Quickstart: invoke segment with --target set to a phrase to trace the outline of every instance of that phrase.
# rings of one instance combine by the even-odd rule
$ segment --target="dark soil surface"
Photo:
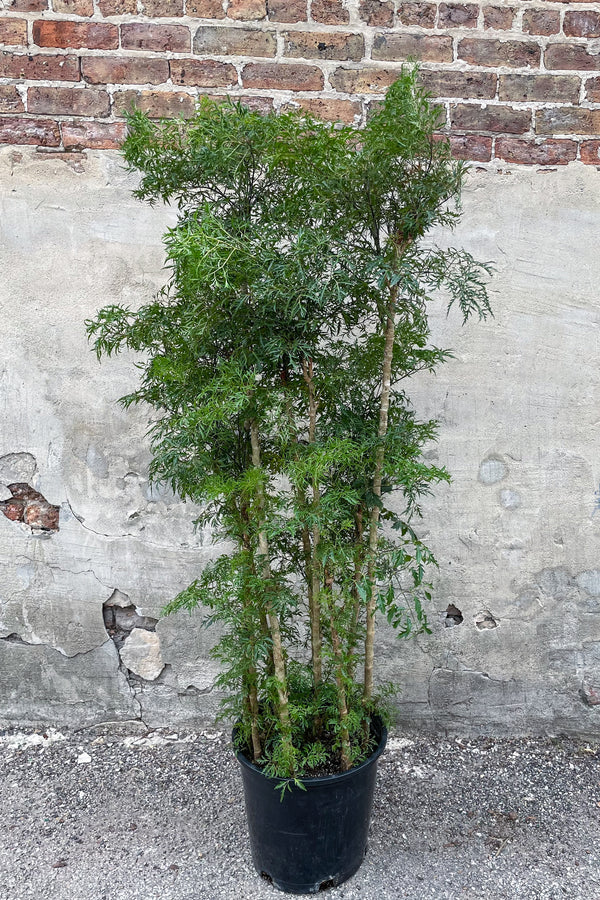
[[[226,734],[214,730],[192,735],[161,732],[129,734],[108,726],[77,733],[9,732],[0,733],[0,900],[271,900],[283,896],[254,872],[248,846],[239,770]],[[368,855],[360,871],[347,883],[322,894],[332,900],[425,900],[429,898],[456,900],[558,900],[565,897],[600,900],[600,754],[596,745],[566,739],[468,740],[422,736],[409,739],[392,735],[380,766]]]

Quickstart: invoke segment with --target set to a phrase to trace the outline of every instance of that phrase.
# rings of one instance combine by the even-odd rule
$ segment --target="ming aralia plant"
[[[220,623],[220,637],[213,653],[223,666],[218,684],[225,693],[224,712],[237,720],[240,746],[266,773],[287,779],[352,768],[372,751],[370,720],[382,710],[374,682],[376,612],[381,613],[401,636],[428,630],[423,604],[430,599],[425,572],[435,559],[411,524],[420,516],[420,498],[449,474],[424,462],[421,449],[436,436],[436,422],[417,420],[404,387],[417,371],[434,371],[450,352],[429,344],[428,303],[442,292],[465,318],[490,312],[485,286],[488,268],[461,250],[435,248],[430,230],[455,225],[464,168],[437,135],[438,115],[419,86],[417,70],[404,70],[363,130],[330,125],[297,113],[259,115],[238,103],[202,100],[193,119],[154,123],[138,110],[131,115],[123,154],[130,168],[142,174],[136,196],[153,204],[160,200],[178,205],[178,222],[164,237],[170,279],[156,298],[136,311],[116,305],[105,306],[87,326],[99,356],[127,348],[143,354],[141,384],[122,403],[145,403],[153,409],[151,478],[169,483],[180,497],[203,504],[199,524],[209,524],[225,549],[165,611],[201,609],[206,623]]]

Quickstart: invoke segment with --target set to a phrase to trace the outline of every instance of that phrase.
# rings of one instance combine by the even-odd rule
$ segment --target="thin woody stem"
[[[312,548],[310,569],[311,583],[309,593],[310,613],[312,664],[314,684],[316,688],[322,681],[322,645],[320,599],[321,580],[320,575],[321,568],[318,553],[320,541],[320,527],[315,523],[312,528]],[[309,406],[309,425],[308,438],[309,444],[314,444],[316,436],[317,403],[314,388],[312,360],[303,360],[303,376],[308,388]],[[317,479],[313,478],[312,486],[313,494],[313,505],[316,511],[320,501],[320,487]],[[305,542],[305,551],[307,546]]]
[[[289,752],[289,758],[292,758],[291,730],[285,666],[279,618],[273,609],[272,605],[269,601],[266,606],[267,618],[272,641],[274,673],[277,684],[279,715],[283,742]],[[260,527],[258,531],[258,551],[263,560],[262,578],[268,583],[272,580],[268,541],[264,528]],[[250,424],[252,455],[252,462],[257,469],[261,469],[260,440],[257,420],[253,419]],[[262,486],[257,489],[258,499],[258,504],[262,518],[264,511],[264,492]]]

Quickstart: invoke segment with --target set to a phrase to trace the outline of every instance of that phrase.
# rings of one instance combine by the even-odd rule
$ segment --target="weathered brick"
[[[591,141],[582,141],[580,148],[580,158],[583,163],[593,165],[600,166],[600,140],[595,140]]]
[[[361,117],[362,111],[361,103],[357,101],[341,100],[335,100],[315,98],[300,98],[292,104],[285,104],[283,108],[297,108],[298,106],[306,110],[317,118],[327,121],[338,122],[343,122],[347,124],[354,124],[356,117]]]
[[[21,12],[40,12],[48,9],[48,0],[5,0],[5,8],[9,10],[13,10]]]
[[[92,16],[94,11],[93,0],[53,0],[52,6],[54,12],[79,16],[84,17]]]
[[[107,16],[133,14],[137,14],[137,0],[98,0],[98,5],[101,15]]]
[[[233,65],[213,60],[179,59],[169,61],[171,77],[174,84],[204,87],[225,87],[237,84],[238,78],[236,69]]]
[[[531,124],[531,111],[504,106],[490,105],[483,107],[471,104],[458,104],[451,107],[451,124],[453,128],[463,131],[482,131],[496,133],[521,134],[529,131]]]
[[[60,507],[53,505],[45,501],[34,500],[25,504],[23,521],[33,529],[37,531],[54,532],[59,530],[59,521]]]
[[[168,51],[177,52],[190,52],[190,32],[188,28],[182,25],[163,25],[132,23],[121,25],[121,44],[124,49],[135,50],[146,50],[162,52]]]
[[[341,25],[348,24],[350,20],[349,11],[343,7],[341,0],[313,0],[311,7],[311,17],[313,21],[324,24],[331,25]]]
[[[126,136],[127,129],[125,123],[103,123],[88,121],[78,122],[62,122],[61,127],[63,146],[68,150],[76,150],[88,148],[93,149],[116,149],[120,147]]]
[[[260,20],[264,19],[267,15],[266,0],[231,0],[226,13],[229,18],[243,21]]]
[[[544,54],[545,68],[555,70],[570,70],[593,71],[600,70],[600,52],[589,49],[586,45],[564,44],[550,44]]]
[[[314,91],[323,89],[324,80],[322,71],[316,66],[293,64],[263,63],[252,63],[245,66],[242,73],[242,81],[244,88],[273,89],[300,91]]]
[[[386,88],[390,86],[398,77],[400,73],[400,68],[388,69],[369,67],[362,67],[354,69],[342,67],[338,67],[330,77],[330,81],[335,90],[346,93],[384,93]]]
[[[458,159],[466,160],[476,162],[490,162],[492,155],[492,138],[484,135],[449,135],[449,141],[453,156]]]
[[[25,505],[24,501],[13,497],[0,503],[0,512],[11,521],[22,522],[24,519]],[[0,133],[0,141],[1,139],[1,131]],[[0,121],[0,128],[1,126],[1,119]]]
[[[276,37],[274,33],[256,29],[251,30],[244,28],[201,26],[196,32],[193,44],[193,52],[204,56],[211,54],[245,56],[274,57],[276,53]]]
[[[25,144],[43,146],[60,146],[60,134],[58,124],[52,120],[15,117],[2,117],[0,121],[0,143],[11,144]]]
[[[183,0],[143,0],[143,15],[154,18],[169,17],[175,18],[183,16],[184,12],[184,7]]]
[[[496,67],[502,66],[523,67],[539,67],[541,52],[538,43],[522,41],[503,41],[490,39],[466,38],[459,42],[458,49],[459,58],[473,65]]]
[[[404,2],[399,5],[397,14],[402,25],[417,26],[425,28],[434,28],[437,10],[435,3],[423,2]]]
[[[94,84],[160,84],[167,81],[169,77],[169,65],[167,60],[163,59],[131,57],[86,56],[81,59],[82,75],[85,81]]]
[[[478,5],[474,4],[440,3],[438,18],[438,27],[443,28],[461,27],[466,28],[473,28],[477,27],[477,23],[479,11]]]
[[[565,35],[579,37],[594,38],[600,36],[600,12],[588,10],[579,10],[575,11],[567,11],[565,14],[563,28]]]
[[[494,99],[496,92],[496,84],[497,78],[495,73],[444,71],[421,70],[419,77],[422,84],[433,97],[452,97],[476,99]]]
[[[523,31],[530,34],[547,35],[557,34],[560,30],[560,14],[557,10],[535,9],[530,9],[524,11],[523,18]]]
[[[252,96],[242,96],[240,99],[244,106],[254,111],[265,114],[273,110],[273,103],[272,98]],[[228,100],[227,95],[222,100]]]
[[[515,13],[514,7],[493,6],[484,6],[483,10],[484,24],[485,29],[504,30],[508,30],[512,29]]]
[[[202,18],[213,19],[221,19],[225,17],[223,5],[223,0],[186,0],[186,15]]]
[[[0,85],[0,112],[5,113],[10,112],[15,113],[24,111],[24,105],[21,97],[17,89],[14,85]]]
[[[451,62],[453,57],[452,40],[451,36],[433,36],[402,33],[388,33],[378,35],[373,42],[372,57],[376,60],[407,60],[413,58],[423,61],[444,62]]]
[[[271,21],[287,23],[293,23],[303,21],[307,21],[307,0],[267,0],[267,6],[268,16]]]
[[[517,102],[540,101],[560,101],[576,103],[579,97],[580,85],[580,80],[577,76],[535,75],[500,75],[499,82],[499,100]]]
[[[67,115],[97,117],[104,117],[108,115],[110,110],[109,94],[105,91],[100,91],[84,88],[56,87],[29,87],[27,95],[28,112],[33,113],[39,113],[49,115]]]
[[[42,47],[73,48],[102,49],[116,49],[118,45],[118,29],[115,25],[103,23],[83,23],[68,21],[36,20],[33,24],[33,39],[35,44]]]
[[[600,109],[595,110],[577,107],[556,107],[537,110],[536,115],[536,133],[541,134],[600,134]]]
[[[3,51],[0,55],[0,77],[15,79],[63,81],[78,81],[80,77],[79,72],[79,59],[75,56],[35,54],[37,55],[15,54]]]
[[[11,45],[27,45],[27,20],[14,18],[15,19],[8,19],[0,20],[0,44]]]
[[[394,11],[394,4],[389,0],[361,0],[359,7],[359,14],[361,19],[371,26],[384,27],[390,27],[393,25]]]
[[[295,58],[312,59],[361,60],[364,54],[364,39],[362,35],[339,32],[305,32],[293,31],[284,34],[284,55]]]
[[[531,141],[512,138],[499,137],[496,141],[495,150],[495,157],[515,164],[544,165],[565,165],[569,162],[575,160],[577,155],[577,142],[568,140],[548,140],[538,143]]]
[[[585,85],[586,99],[591,102],[600,103],[600,76],[595,78],[591,78],[587,80]],[[574,97],[574,101],[578,100]]]
[[[187,93],[158,91],[139,91],[131,90],[115,92],[113,96],[113,111],[115,115],[122,116],[131,109],[133,103],[151,118],[173,118],[182,116],[187,118],[194,114],[195,100],[193,96]]]

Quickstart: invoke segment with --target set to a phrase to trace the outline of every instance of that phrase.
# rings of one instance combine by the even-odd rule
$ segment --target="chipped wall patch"
[[[43,495],[25,482],[19,482],[6,485],[10,493],[10,498],[0,502],[0,511],[11,521],[23,523],[29,526],[33,534],[46,533],[53,533],[59,531],[59,525],[60,507],[49,503]]]

